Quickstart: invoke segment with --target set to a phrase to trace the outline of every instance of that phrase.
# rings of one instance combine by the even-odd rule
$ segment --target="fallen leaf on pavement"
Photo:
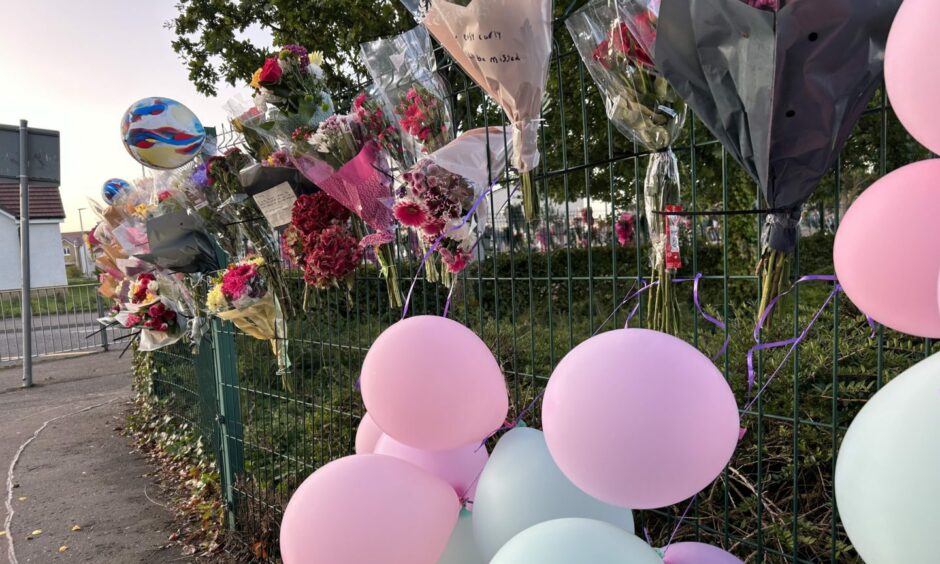
[[[18,497],[18,501],[20,501],[22,502],[27,500],[29,498],[26,496],[20,496],[22,497]]]
[[[172,541],[176,541],[179,537],[178,533],[174,532],[169,536],[168,540]]]
[[[70,530],[73,532],[81,531],[82,529],[83,528],[79,525],[77,524],[73,526],[72,526]]]
[[[63,545],[59,547],[58,552],[63,553],[67,551],[68,550],[68,546],[67,545]]]

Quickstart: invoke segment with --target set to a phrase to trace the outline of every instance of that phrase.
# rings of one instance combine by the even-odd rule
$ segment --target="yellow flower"
[[[264,258],[261,256],[257,256],[247,260],[248,263],[253,264],[257,266],[262,266],[266,263],[265,262]]]
[[[309,54],[309,60],[312,65],[319,67],[324,63],[324,58],[322,52],[318,51],[314,51]]]
[[[208,309],[213,312],[221,311],[227,307],[221,284],[215,284],[208,294],[206,304]]]
[[[149,206],[145,204],[138,204],[134,209],[134,214],[141,218],[146,218],[147,214],[149,210]]]
[[[260,78],[262,70],[263,69],[259,68],[253,73],[250,84],[251,88],[260,89]]]

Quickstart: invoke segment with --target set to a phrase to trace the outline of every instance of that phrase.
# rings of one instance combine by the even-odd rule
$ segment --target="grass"
[[[887,332],[873,340],[863,315],[843,298],[827,309],[795,355],[784,361],[785,349],[757,356],[758,387],[779,367],[780,372],[752,411],[743,414],[743,424],[749,429],[726,473],[701,495],[678,540],[698,539],[730,548],[738,556],[778,563],[784,555],[814,562],[834,557],[840,562],[859,562],[839,524],[834,527],[832,478],[835,450],[851,418],[879,386],[930,352],[921,340]],[[372,272],[363,272],[350,295],[338,290],[319,293],[312,309],[290,323],[291,392],[287,392],[268,344],[235,334],[241,425],[227,425],[242,450],[243,464],[236,487],[238,507],[250,507],[241,523],[247,536],[271,538],[270,523],[276,523],[292,492],[310,472],[330,461],[352,453],[356,428],[364,409],[356,385],[361,360],[374,338],[401,315],[388,309],[384,283]],[[633,283],[636,249],[595,248],[534,255],[501,255],[475,266],[455,292],[450,315],[475,330],[490,347],[506,374],[514,416],[536,398],[557,363],[568,350],[598,331],[621,326],[633,304],[602,324]],[[746,353],[754,344],[752,330],[759,297],[756,279],[722,279],[720,249],[700,248],[696,262],[703,273],[720,277],[703,281],[700,300],[709,312],[727,322],[731,339],[727,355],[718,361],[742,406],[746,403]],[[764,342],[790,337],[802,329],[832,290],[828,283],[803,286],[779,303],[776,317],[762,337]],[[675,285],[680,307],[679,336],[710,355],[719,349],[726,335],[702,319],[693,306],[691,284]],[[802,242],[802,272],[831,273],[828,255],[832,236],[822,236]],[[656,543],[664,543],[684,506],[638,515]],[[447,296],[443,288],[419,282],[413,297],[415,313],[440,314]],[[161,378],[176,390],[200,390],[195,374],[178,368],[189,352],[178,351]],[[201,406],[195,394],[179,404],[193,421]],[[538,407],[525,418],[528,425],[541,426]],[[411,354],[421,354],[418,342]]]
[[[72,280],[69,285],[63,287],[34,289],[31,293],[31,307],[33,315],[73,315],[79,313],[92,313],[97,314],[97,285],[87,280]],[[0,319],[20,317],[21,313],[21,290],[0,292]]]

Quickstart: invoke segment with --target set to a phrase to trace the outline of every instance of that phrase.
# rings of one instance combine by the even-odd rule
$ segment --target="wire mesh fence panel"
[[[650,307],[648,294],[620,308],[622,300],[652,276],[647,225],[642,190],[649,154],[627,140],[606,119],[603,99],[590,79],[559,18],[540,135],[541,163],[534,177],[544,212],[539,224],[524,221],[515,173],[508,173],[489,196],[486,227],[482,228],[474,262],[459,276],[452,290],[417,273],[421,254],[405,231],[397,238],[398,271],[406,293],[415,278],[409,315],[448,315],[475,330],[490,347],[504,371],[510,393],[512,418],[537,398],[558,362],[568,351],[598,331],[647,325]],[[767,388],[741,415],[746,432],[730,464],[718,480],[695,497],[687,516],[676,529],[686,505],[638,513],[638,527],[659,547],[670,541],[697,540],[722,546],[748,562],[860,562],[840,524],[833,495],[833,474],[842,434],[865,401],[895,375],[934,350],[932,343],[879,328],[873,335],[864,315],[839,295],[823,312],[799,348],[762,351],[755,356],[755,390]],[[360,366],[371,342],[403,313],[389,307],[386,286],[377,268],[367,260],[351,285],[326,290],[304,289],[298,276],[292,297],[305,310],[290,322],[279,346],[286,346],[289,366],[279,361],[269,342],[255,340],[226,324],[217,326],[213,367],[199,365],[215,377],[216,395],[200,393],[195,360],[181,345],[157,354],[156,389],[176,397],[175,408],[184,420],[215,426],[231,475],[230,502],[237,527],[250,539],[276,546],[278,522],[293,490],[312,472],[332,460],[354,453],[355,432],[364,410],[357,385]],[[679,303],[678,335],[710,356],[730,337],[727,352],[716,361],[731,385],[742,408],[749,404],[747,353],[756,342],[753,335],[762,289],[754,270],[762,251],[763,216],[723,212],[762,209],[760,191],[697,120],[689,119],[676,146],[685,208],[699,214],[684,221],[681,244],[682,263],[674,287]],[[842,213],[862,190],[885,173],[926,155],[899,126],[880,92],[858,125],[837,164],[805,206],[791,277],[832,273],[832,242]],[[504,115],[444,54],[439,54],[440,71],[452,88],[455,132],[505,123]],[[799,336],[832,291],[831,282],[802,283],[779,302],[775,318],[758,336],[765,343]],[[727,325],[723,330],[705,319],[696,307],[691,280],[700,273],[700,307]],[[540,426],[539,404],[524,419],[529,426]],[[422,355],[422,342],[402,354]]]

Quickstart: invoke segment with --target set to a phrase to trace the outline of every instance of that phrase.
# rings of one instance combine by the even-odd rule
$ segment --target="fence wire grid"
[[[596,331],[622,327],[633,305],[610,315],[626,294],[651,276],[649,250],[645,237],[642,188],[648,154],[619,134],[605,117],[603,99],[583,66],[562,22],[572,9],[556,5],[555,44],[540,133],[541,163],[534,176],[544,212],[540,225],[526,225],[516,197],[507,207],[493,195],[477,261],[459,276],[449,315],[477,332],[490,347],[506,374],[513,417],[536,397],[564,354]],[[353,453],[355,433],[364,409],[356,385],[360,365],[373,339],[403,313],[389,308],[385,284],[374,267],[364,264],[350,290],[311,291],[307,312],[290,323],[285,340],[293,367],[280,375],[269,343],[257,341],[218,321],[195,355],[184,344],[154,353],[154,390],[168,399],[175,415],[197,427],[213,447],[223,479],[230,524],[250,542],[265,541],[276,555],[277,525],[293,490],[312,472],[330,461]],[[742,425],[749,429],[727,469],[711,486],[698,495],[674,540],[696,540],[721,546],[750,563],[860,562],[838,519],[832,480],[841,436],[860,407],[888,380],[933,351],[933,343],[879,328],[873,337],[864,317],[844,296],[836,296],[800,347],[787,356],[787,350],[763,351],[756,356],[757,389],[777,370],[777,376],[752,408],[742,412]],[[693,305],[691,284],[677,285],[682,310],[680,337],[711,356],[730,335],[728,353],[717,361],[743,407],[746,403],[746,359],[762,289],[756,273],[764,216],[721,215],[721,211],[763,209],[759,190],[696,119],[689,119],[677,147],[685,209],[716,214],[693,217],[683,234],[681,279],[702,273],[700,301],[708,312],[727,323],[725,332],[704,320]],[[838,162],[805,208],[791,275],[832,274],[832,241],[842,213],[861,191],[888,171],[927,156],[896,122],[882,90],[861,119]],[[506,123],[501,111],[440,51],[440,71],[451,86],[455,131]],[[798,336],[833,288],[830,283],[801,284],[780,302],[773,324],[760,335],[765,342]],[[637,512],[637,532],[647,531],[655,546],[665,545],[687,504],[655,511]],[[418,278],[410,313],[442,315],[449,289]],[[621,246],[613,227],[625,212],[636,218],[636,235]],[[405,290],[416,273],[417,262],[400,248],[398,270]],[[648,305],[643,298],[630,326],[644,326]],[[540,426],[538,408],[525,418],[529,425]],[[508,192],[517,182],[510,173],[501,184]],[[304,292],[298,279],[295,296],[299,304]],[[421,354],[419,342],[409,354]]]

